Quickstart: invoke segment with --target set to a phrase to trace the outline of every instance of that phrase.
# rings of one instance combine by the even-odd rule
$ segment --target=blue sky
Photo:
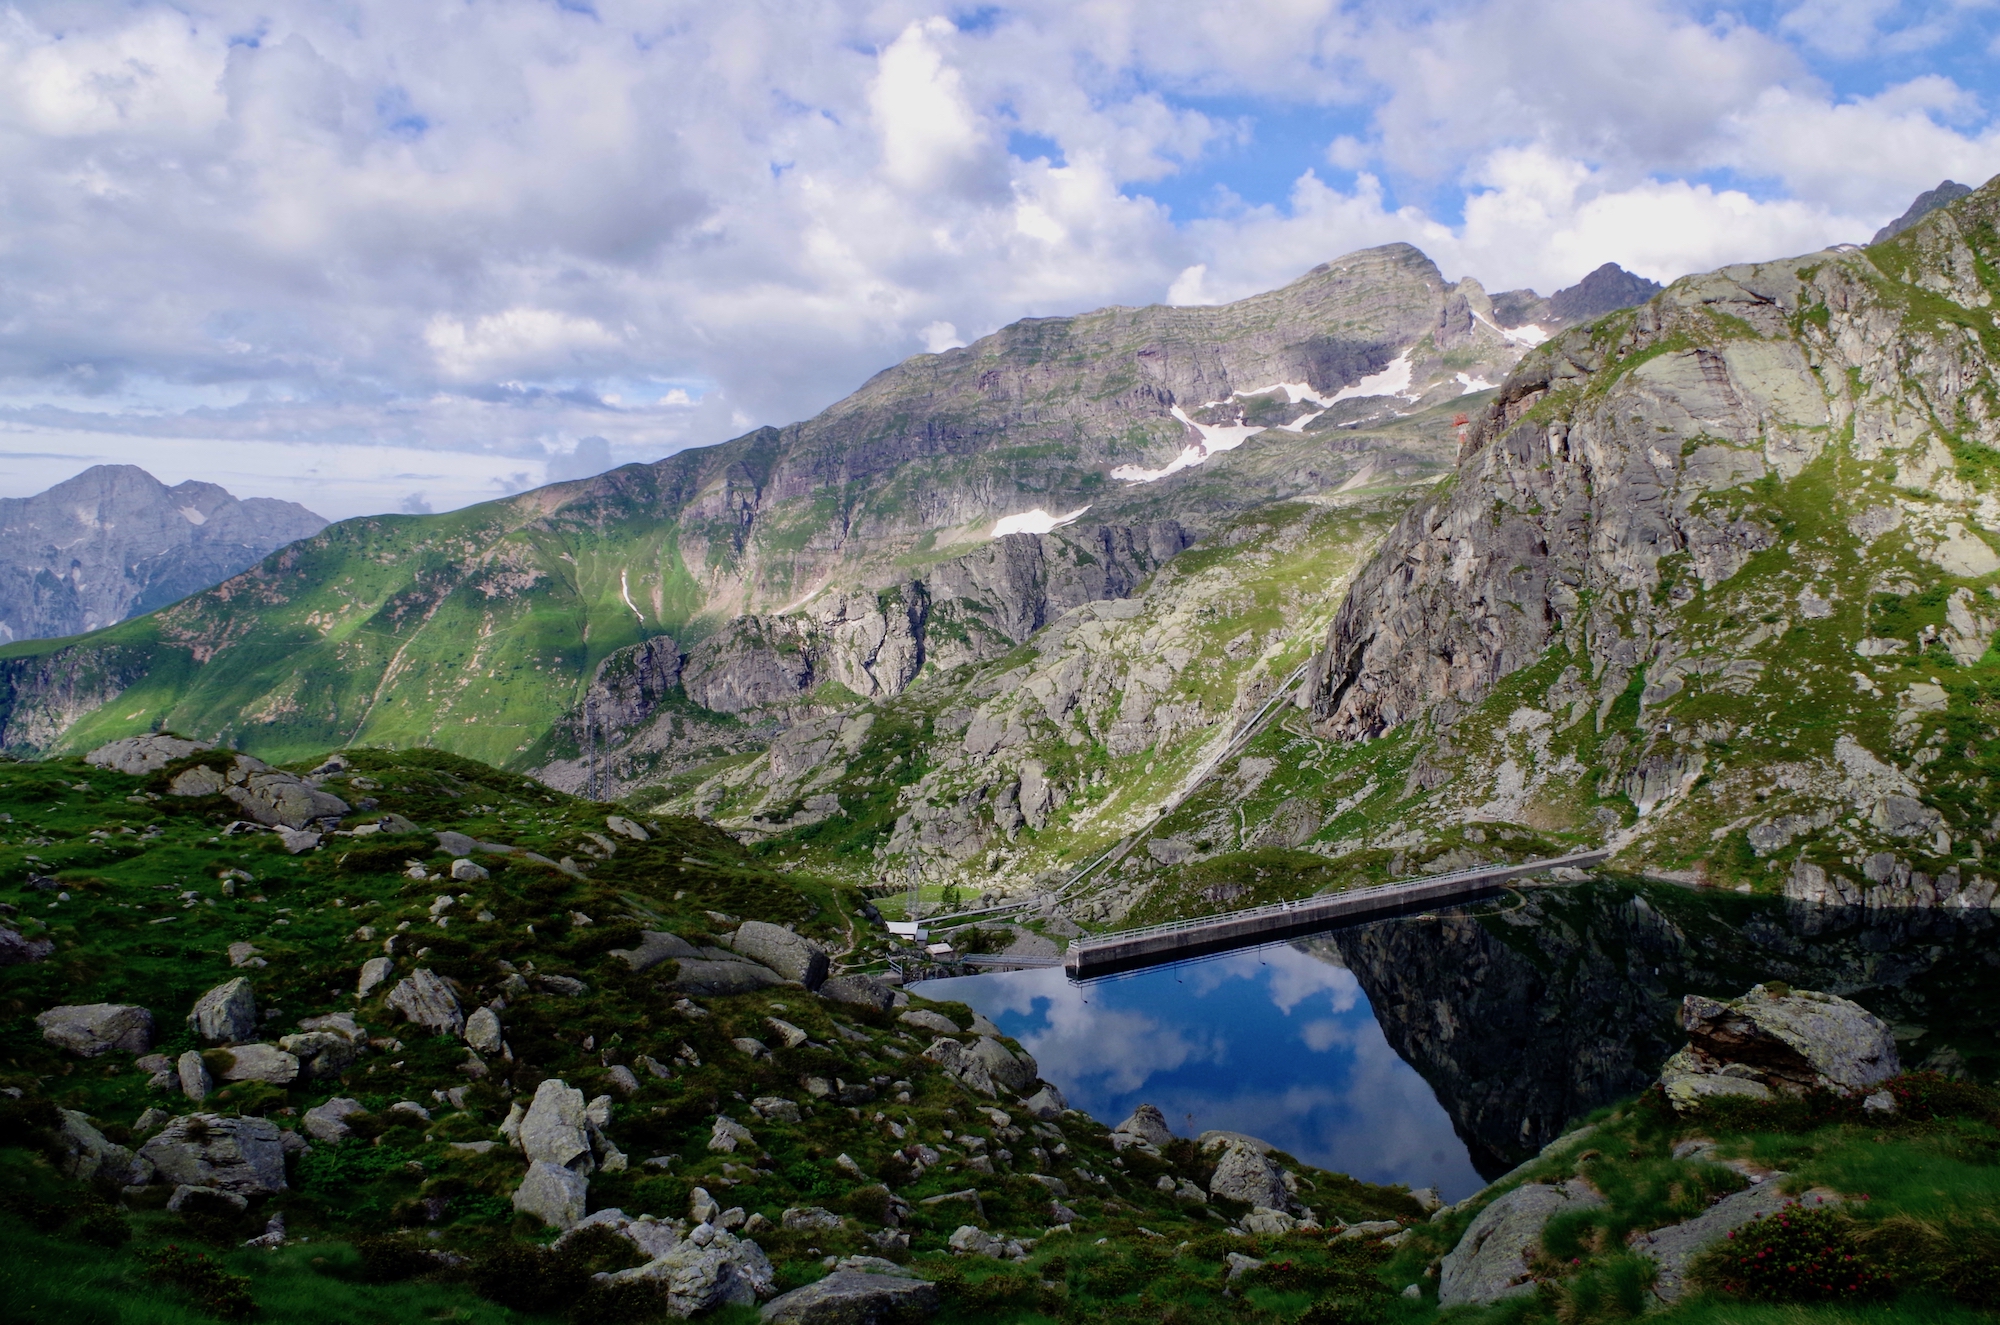
[[[312,504],[328,515],[463,505],[609,460],[646,459],[814,413],[896,359],[978,337],[1016,318],[1151,301],[1215,302],[1275,286],[1342,252],[1398,239],[1418,244],[1451,276],[1550,291],[1608,260],[1659,278],[1866,237],[1943,177],[1978,185],[2000,169],[1995,4],[1824,0],[1727,7],[1648,0],[1484,0],[1420,5],[1309,0],[1103,0],[946,7],[909,0],[450,4],[51,0],[0,14],[0,494],[21,495],[106,458]]]

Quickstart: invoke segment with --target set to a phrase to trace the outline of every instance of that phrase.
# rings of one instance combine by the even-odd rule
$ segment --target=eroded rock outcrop
[[[1888,1024],[1858,1004],[1830,994],[1759,985],[1740,998],[1723,1002],[1697,995],[1684,998],[1680,1021],[1690,1042],[1662,1068],[1661,1081],[1675,1107],[1686,1108],[1714,1095],[1734,1095],[1764,1098],[1819,1089],[1850,1093],[1871,1088],[1901,1071],[1894,1036]]]

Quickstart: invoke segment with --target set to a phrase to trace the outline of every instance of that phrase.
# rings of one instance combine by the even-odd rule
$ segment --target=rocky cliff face
[[[1482,1172],[1494,1177],[1543,1147],[1581,1114],[1644,1089],[1687,1038],[1675,1019],[1684,994],[1731,998],[1761,981],[1779,980],[1856,999],[1897,1025],[1909,1064],[1951,1068],[1991,1047],[1980,1022],[1989,1001],[1993,917],[1774,903],[1728,908],[1675,888],[1599,887],[1528,891],[1523,905],[1481,918],[1449,916],[1368,926],[1299,945],[1353,970],[1394,1048],[1432,1085]]]
[[[1645,307],[1561,336],[1523,361],[1469,435],[1454,486],[1410,511],[1360,577],[1329,632],[1310,695],[1315,729],[1335,741],[1399,740],[1423,765],[1404,829],[1469,817],[1621,832],[1632,860],[1745,880],[1803,848],[1836,873],[1881,850],[1917,850],[1933,875],[1995,829],[1977,791],[1995,754],[1975,720],[1994,666],[1989,649],[2000,615],[1993,537],[2000,532],[1991,275],[2000,190],[1991,185],[1875,250],[1830,252],[1684,279]]]
[[[210,587],[238,573],[281,546],[317,533],[327,522],[298,504],[261,498],[239,500],[216,485],[190,481],[170,488],[136,466],[95,466],[35,497],[0,499],[0,642],[82,634],[157,608]]]

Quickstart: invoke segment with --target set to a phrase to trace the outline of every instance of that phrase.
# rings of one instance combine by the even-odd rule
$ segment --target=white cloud
[[[0,247],[9,297],[0,311],[0,420],[143,465],[158,438],[276,444],[286,456],[446,452],[476,483],[401,483],[402,460],[362,461],[340,491],[391,510],[413,489],[444,509],[602,436],[615,456],[636,460],[811,414],[914,347],[943,348],[1017,319],[1122,304],[1215,302],[1277,285],[1344,251],[1398,239],[1419,244],[1451,274],[1551,289],[1610,259],[1658,277],[1865,236],[1946,175],[1976,184],[2000,168],[2000,144],[1983,103],[1937,68],[1836,96],[1819,61],[1857,41],[1915,43],[1972,21],[1954,3],[1890,12],[1865,0],[1815,0],[1761,26],[1662,0],[1472,0],[1441,7],[1307,0],[1018,1],[964,32],[926,0],[803,0],[778,10],[666,0],[600,0],[592,14],[527,0],[448,8],[362,0],[338,8],[281,0],[70,0],[0,11]],[[1143,192],[1192,168],[1271,175],[1259,114],[1328,112],[1282,200],[1177,219]]]

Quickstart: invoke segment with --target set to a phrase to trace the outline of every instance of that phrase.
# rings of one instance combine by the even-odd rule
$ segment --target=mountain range
[[[0,742],[20,754],[77,748],[168,727],[282,760],[354,745],[437,746],[527,771],[562,789],[704,815],[770,854],[880,886],[1055,892],[1078,923],[1183,915],[1354,881],[1608,842],[1632,868],[1743,888],[1842,896],[1972,887],[1985,838],[1985,676],[2000,615],[1992,427],[1994,185],[1934,207],[1882,242],[1652,284],[1610,266],[1550,298],[1449,281],[1415,248],[1394,244],[1327,262],[1285,288],[1223,307],[1118,309],[1016,323],[968,346],[898,364],[810,421],[446,515],[348,520],[292,545],[211,591],[85,638],[0,652]]]
[[[263,498],[239,500],[215,484],[192,481],[169,487],[135,465],[98,465],[32,497],[0,499],[0,642],[81,634],[152,611],[240,573],[280,547],[318,532],[327,522],[298,504]]]

